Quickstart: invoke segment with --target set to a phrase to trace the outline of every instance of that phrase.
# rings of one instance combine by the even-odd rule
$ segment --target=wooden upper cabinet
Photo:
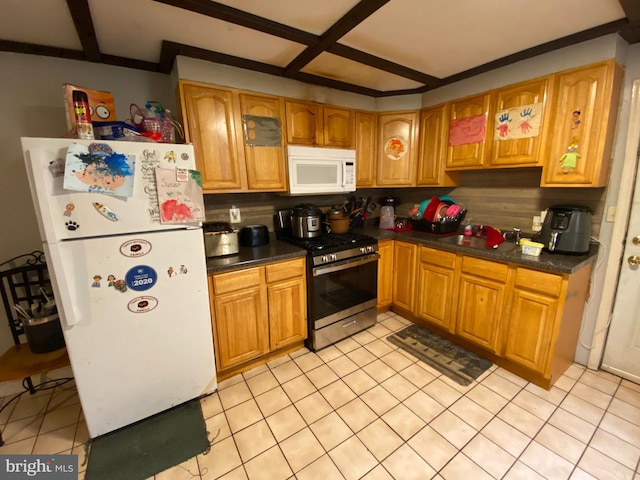
[[[323,114],[323,145],[329,147],[354,148],[354,136],[355,114],[354,110],[325,106],[322,108]]]
[[[285,104],[286,118],[287,144],[297,144],[315,146],[322,145],[323,141],[322,116],[322,110],[321,105],[309,102],[286,100]]]
[[[548,113],[547,104],[552,84],[552,77],[548,76],[528,82],[521,83],[496,90],[496,104],[494,118],[490,118],[488,124],[493,130],[493,139],[489,164],[497,167],[520,166],[533,166],[542,164],[543,143],[546,137],[546,132]],[[505,113],[504,130],[497,128],[494,120],[499,111],[517,109]],[[538,135],[522,138],[505,138],[510,134],[526,134],[531,131],[532,125],[539,125]],[[517,110],[521,107],[531,106],[530,111],[528,108]]]
[[[403,112],[391,112],[378,114],[378,129],[376,182],[377,186],[415,186],[415,176],[418,154],[418,111],[405,111]]]
[[[447,169],[470,169],[482,167],[488,163],[487,159],[492,139],[492,102],[493,94],[489,93],[454,101],[450,105],[449,116],[450,122],[448,151],[446,165]],[[451,122],[457,127],[451,128]],[[454,146],[450,145],[454,141]]]
[[[186,141],[193,143],[196,157],[196,167],[202,174],[203,191],[239,191],[247,187],[244,172],[244,152],[238,148],[237,135],[242,133],[236,131],[236,124],[238,108],[235,104],[232,90],[216,88],[203,84],[181,81],[179,85]]]
[[[251,146],[251,139],[252,132],[250,127],[243,118],[244,155],[246,168],[248,190],[257,191],[285,191],[287,187],[286,182],[286,165],[284,151],[284,125],[280,124],[280,146]],[[284,107],[283,100],[279,97],[244,94],[240,94],[240,103],[242,115],[246,115],[277,118],[282,120]]]
[[[322,105],[317,103],[292,100],[285,100],[287,139],[287,143],[314,146],[321,146],[343,148],[353,148],[354,142],[355,111],[348,109]]]
[[[458,184],[458,174],[454,172],[448,172],[444,170],[447,153],[448,143],[449,109],[447,104],[423,109],[420,114],[419,138],[420,136],[416,184],[420,186],[424,185],[441,186],[453,186]]]
[[[613,60],[577,68],[556,74],[554,84],[554,94],[550,132],[553,132],[547,150],[548,154],[543,170],[541,186],[601,187],[606,185],[608,180],[611,151],[616,123],[623,69]]]
[[[356,160],[356,188],[373,187],[375,183],[376,151],[376,129],[377,115],[374,113],[357,111],[355,115],[355,138]]]

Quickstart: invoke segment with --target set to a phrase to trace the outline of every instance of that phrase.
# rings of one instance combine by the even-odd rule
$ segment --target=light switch
[[[241,221],[241,216],[240,209],[234,206],[229,210],[230,218],[230,223],[240,223]]]

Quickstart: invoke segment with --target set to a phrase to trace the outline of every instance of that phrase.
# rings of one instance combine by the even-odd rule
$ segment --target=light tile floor
[[[378,325],[317,353],[303,349],[220,383],[218,391],[201,401],[212,445],[210,451],[155,476],[155,480],[210,479],[320,480],[503,479],[619,479],[640,480],[640,386],[607,373],[573,365],[550,391],[543,390],[495,365],[472,385],[463,388],[388,342],[386,336],[410,323],[393,313],[380,314]],[[72,382],[52,390],[24,397],[0,414],[4,444],[0,453],[78,453],[82,480],[84,476],[88,434],[75,388]]]

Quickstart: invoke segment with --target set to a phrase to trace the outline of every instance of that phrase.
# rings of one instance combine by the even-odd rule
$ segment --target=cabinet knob
[[[632,267],[636,267],[640,265],[640,256],[633,255],[629,257],[628,258],[628,262]]]
[[[636,236],[632,239],[632,243],[635,245],[640,245],[640,236]]]

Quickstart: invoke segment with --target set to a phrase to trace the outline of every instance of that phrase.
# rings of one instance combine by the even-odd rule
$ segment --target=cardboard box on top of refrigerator
[[[116,122],[116,116],[114,98],[112,92],[94,90],[71,84],[63,84],[63,88],[65,105],[65,111],[67,119],[67,126],[69,130],[73,129],[76,125],[76,120],[74,111],[73,96],[73,91],[82,91],[86,93],[88,98],[90,109],[91,122]]]

